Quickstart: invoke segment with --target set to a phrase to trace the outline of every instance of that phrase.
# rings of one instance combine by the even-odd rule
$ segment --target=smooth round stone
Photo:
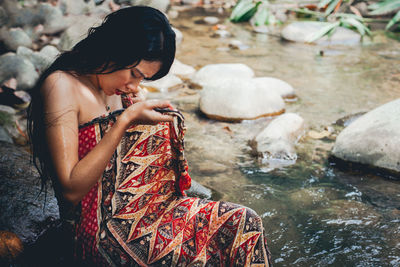
[[[174,87],[183,83],[183,81],[178,77],[172,74],[168,74],[162,78],[155,81],[141,83],[143,84],[140,85],[149,89],[149,91],[154,91],[165,92],[169,90],[167,89]]]
[[[249,48],[250,47],[239,40],[231,40],[229,43],[229,47],[232,49],[245,50]]]
[[[40,52],[35,52],[28,48],[20,46],[17,51],[17,55],[19,55],[30,61],[40,73],[46,69],[54,60],[57,55],[59,54],[59,51],[53,46],[48,46],[44,47]]]
[[[232,64],[213,64],[207,65],[203,67],[199,70],[196,73],[193,77],[192,82],[200,85],[204,87],[204,86],[208,85],[219,84],[221,79],[238,78],[245,79],[249,79],[254,77],[254,72],[251,68],[246,65],[239,63]]]
[[[281,97],[286,98],[293,98],[295,97],[295,93],[293,88],[291,85],[284,81],[276,78],[270,77],[258,77],[252,79],[253,83],[258,87],[263,88],[267,90],[273,91],[279,94]]]
[[[1,40],[9,51],[16,51],[19,46],[31,47],[32,46],[32,42],[31,38],[27,35],[23,29],[19,28],[13,28],[7,29],[6,27],[2,27],[0,31],[0,38]]]
[[[8,53],[0,56],[0,83],[1,83],[13,77],[15,77],[17,81],[17,85],[18,85],[17,89],[22,90],[28,89],[33,87],[35,83],[38,78],[38,74],[35,69],[34,65],[26,59],[14,53]]]
[[[179,45],[183,40],[183,33],[181,31],[174,27],[171,28],[174,30],[174,31],[176,35],[176,45]]]
[[[95,8],[95,4],[94,1],[84,2],[86,1],[66,0],[61,0],[59,6],[60,4],[60,8],[64,14],[69,15],[69,14],[76,15],[83,15],[90,14],[93,10]]]
[[[288,25],[282,30],[281,35],[285,40],[296,42],[301,42],[305,43],[311,35],[317,32],[330,23],[325,22],[305,21],[297,21],[299,22],[294,22]],[[355,45],[359,44],[361,40],[361,35],[353,31],[343,27],[338,27],[331,37],[325,36],[314,42],[315,43],[321,45]]]
[[[400,98],[381,106],[363,115],[353,122],[340,133],[337,138],[332,153],[336,157],[346,161],[360,163],[386,169],[400,173]]]
[[[71,26],[62,33],[58,47],[62,51],[71,50],[73,46],[85,37],[87,36],[88,28],[100,25],[101,19],[91,16],[69,16],[69,22]]]
[[[44,22],[43,24],[44,28],[43,33],[48,34],[53,34],[58,33],[65,30],[69,26],[66,21],[63,15],[61,10],[57,7],[55,7],[48,3],[40,3],[37,7],[37,16],[43,20]]]
[[[214,31],[212,35],[211,36],[211,37],[218,38],[227,38],[232,37],[232,35],[229,31],[221,29]]]
[[[256,119],[265,116],[270,116],[279,114],[284,111],[284,101],[278,94],[259,88],[252,84],[250,79],[240,79],[231,77],[227,79],[220,79],[219,83],[205,86],[201,92],[200,109],[207,117],[218,120],[227,121],[236,121]]]
[[[5,11],[3,7],[0,7],[0,27],[1,27],[7,24],[8,20],[8,16],[6,11]]]
[[[189,79],[193,76],[196,71],[192,66],[188,65],[187,65],[183,63],[177,59],[175,59],[172,65],[170,70],[170,74],[172,74],[184,79]]]
[[[208,17],[204,17],[203,20],[206,23],[210,25],[214,25],[218,23],[219,21],[220,20],[216,17],[210,16],[206,16]]]
[[[294,148],[295,143],[304,131],[304,119],[295,113],[286,113],[276,118],[262,131],[254,138],[255,147],[256,151],[265,159],[273,159],[294,160],[298,159]]]

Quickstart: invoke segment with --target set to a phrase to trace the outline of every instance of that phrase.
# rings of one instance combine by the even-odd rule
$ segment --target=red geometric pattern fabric
[[[175,123],[160,123],[156,125],[132,125],[125,134],[99,182],[85,197],[81,203],[81,218],[77,226],[77,238],[81,246],[83,259],[98,265],[137,266],[269,266],[269,253],[266,246],[261,219],[255,212],[248,208],[232,203],[206,200],[183,196],[182,192],[188,182],[187,167],[183,158],[183,143],[178,142],[184,137],[177,117]],[[114,116],[108,116],[80,128],[80,148],[79,152],[82,157],[100,141],[102,136],[113,125]]]

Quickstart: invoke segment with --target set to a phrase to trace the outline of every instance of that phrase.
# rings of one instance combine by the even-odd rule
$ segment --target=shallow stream
[[[358,46],[328,47],[285,42],[275,35],[259,34],[252,32],[248,24],[233,25],[222,18],[222,22],[234,36],[226,39],[210,37],[213,32],[210,25],[194,23],[208,14],[199,10],[182,12],[171,23],[183,33],[183,40],[178,49],[177,58],[184,63],[198,68],[207,64],[240,62],[249,65],[258,77],[267,76],[278,78],[290,83],[294,87],[298,98],[296,102],[286,103],[286,112],[296,112],[306,120],[306,130],[296,147],[298,159],[295,164],[278,168],[260,163],[251,156],[251,150],[247,142],[266,126],[271,119],[266,118],[238,123],[227,123],[208,120],[198,110],[198,90],[187,88],[163,94],[169,98],[183,111],[187,118],[186,151],[192,178],[215,191],[213,198],[243,204],[255,210],[262,217],[275,266],[400,266],[400,180],[363,172],[340,171],[328,158],[336,135],[342,128],[334,124],[338,119],[361,112],[366,112],[385,103],[400,97],[400,43],[377,33],[374,39]],[[309,130],[321,131],[326,127],[333,127],[334,133],[329,137],[318,140],[306,137]],[[227,47],[231,39],[239,40],[250,48],[244,50],[234,50]]]

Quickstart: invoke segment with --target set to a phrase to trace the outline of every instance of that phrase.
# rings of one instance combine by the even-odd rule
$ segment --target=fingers
[[[152,109],[157,108],[173,108],[170,102],[166,100],[149,100],[148,102],[147,100],[148,106],[148,107]]]

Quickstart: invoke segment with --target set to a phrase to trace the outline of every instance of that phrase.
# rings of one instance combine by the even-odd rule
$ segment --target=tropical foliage
[[[386,27],[386,30],[388,30],[394,25],[399,23],[400,21],[400,0],[386,0],[370,5],[369,8],[371,10],[370,15],[382,15],[390,13],[397,11],[397,12],[394,16],[389,22]]]
[[[320,0],[315,10],[311,10],[306,7],[299,9],[290,9],[298,13],[306,14],[317,20],[328,24],[319,31],[309,36],[308,41],[313,42],[326,35],[332,35],[338,27],[345,27],[357,31],[361,36],[372,35],[367,23],[376,19],[372,18],[364,18],[352,5],[356,0]],[[240,0],[233,9],[230,18],[231,21],[236,22],[248,21],[251,19],[254,26],[269,25],[274,25],[279,23],[270,9],[270,6],[267,0]],[[386,26],[386,30],[390,30],[395,25],[400,23],[400,0],[382,0],[378,2],[367,6],[370,11],[369,17],[384,15],[395,13]],[[340,11],[349,9],[356,14],[348,13],[340,13]]]
[[[230,18],[231,21],[235,22],[239,22],[248,21],[254,16],[257,11],[258,7],[262,2],[262,1],[244,0],[240,0],[233,9]]]

